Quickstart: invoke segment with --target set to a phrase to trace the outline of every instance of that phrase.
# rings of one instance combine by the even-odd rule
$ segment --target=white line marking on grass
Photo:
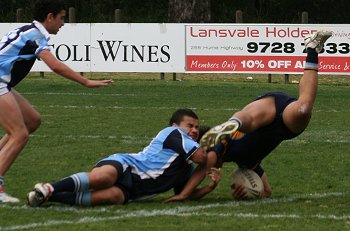
[[[35,134],[31,134],[30,137],[46,138],[50,137],[52,138],[53,137],[57,139],[67,139],[71,140],[76,139],[76,140],[85,139],[117,139],[117,136],[113,136],[111,135],[107,136],[95,135],[45,135]],[[146,143],[151,141],[154,137],[150,137],[144,136],[140,137],[132,136],[123,136],[120,138],[118,138],[118,142],[126,144],[132,143],[130,144],[146,144]]]
[[[48,92],[44,93],[40,92],[29,92],[25,93],[20,93],[23,95],[61,95],[78,96],[137,96],[137,94],[133,94],[129,93],[128,94],[112,93],[107,94],[107,93],[102,94],[100,93],[78,93],[60,92]]]
[[[85,213],[90,212],[94,213],[99,212],[105,212],[118,213],[119,215],[115,216],[103,217],[87,216],[73,220],[51,220],[43,222],[37,222],[26,224],[0,227],[0,231],[17,230],[22,230],[43,227],[92,223],[132,218],[152,217],[161,216],[177,216],[184,217],[197,216],[220,217],[227,217],[232,216],[240,218],[255,219],[253,218],[276,219],[312,219],[335,220],[350,220],[350,215],[337,216],[332,214],[328,215],[323,215],[319,214],[311,215],[285,214],[262,214],[233,212],[223,213],[206,212],[202,210],[213,208],[222,207],[250,206],[265,203],[284,203],[291,202],[302,199],[315,199],[327,197],[342,196],[347,195],[347,192],[332,192],[330,193],[318,193],[303,195],[299,195],[283,198],[279,198],[271,199],[271,198],[253,201],[233,201],[222,203],[214,203],[205,205],[191,206],[180,206],[168,209],[161,209],[147,210],[143,209],[138,211],[126,212],[122,209],[114,210],[115,206],[100,208],[100,207],[89,209],[69,207],[57,207],[55,206],[43,208],[33,208],[26,206],[16,206],[0,205],[0,208],[13,209],[42,210],[46,210],[62,212],[68,212]]]
[[[0,227],[0,230],[6,231],[11,230],[20,230],[37,228],[42,227],[69,225],[81,224],[94,223],[108,221],[113,221],[122,219],[135,218],[149,217],[170,216],[189,217],[193,216],[197,216],[220,217],[228,217],[249,218],[280,219],[315,219],[338,220],[346,220],[350,219],[350,216],[321,215],[317,214],[317,215],[302,216],[297,214],[265,214],[243,213],[224,213],[196,212],[188,212],[182,213],[175,209],[169,210],[149,210],[151,211],[144,210],[136,211],[117,216],[103,217],[98,217],[88,216],[80,218],[76,220],[51,220],[44,222],[38,222],[22,225],[17,225],[4,227]]]

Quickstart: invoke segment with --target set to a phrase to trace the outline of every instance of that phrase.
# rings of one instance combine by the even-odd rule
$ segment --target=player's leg
[[[41,119],[40,115],[32,106],[29,101],[28,101],[16,91],[12,88],[11,92],[15,98],[20,109],[26,126],[29,133],[33,133],[40,125],[41,123]],[[9,136],[6,134],[1,138],[0,143],[0,150],[7,143]]]
[[[316,98],[317,91],[318,85],[318,54],[322,49],[325,42],[332,35],[332,31],[320,31],[312,36],[305,39],[305,43],[307,54],[304,73],[300,81],[299,86],[299,95],[298,100],[292,103],[287,106],[283,113],[283,119],[285,124],[291,131],[295,133],[299,133],[303,131],[307,126],[310,120],[314,103]]]
[[[21,110],[24,120],[26,127],[30,134],[32,133],[40,126],[41,122],[41,117],[39,113],[39,112],[36,111],[28,100],[26,100],[23,96],[13,89],[11,91],[15,97],[18,104]]]
[[[7,171],[13,163],[20,152],[26,144],[29,138],[29,134],[24,122],[24,119],[19,106],[14,95],[10,92],[0,95],[0,125],[5,131],[7,137],[3,139],[7,139],[0,151],[0,202],[18,202],[18,199],[15,198],[13,199],[8,195],[3,192],[4,176]]]
[[[221,142],[229,137],[238,130],[245,132],[250,132],[255,130],[260,127],[270,124],[274,120],[276,111],[274,97],[268,97],[268,96],[252,102],[247,105],[241,110],[233,114],[233,116],[226,122],[213,128],[203,135],[200,143],[202,147],[207,148],[213,148],[217,144]]]
[[[275,118],[276,111],[275,100],[273,96],[267,96],[256,100],[252,102],[247,105],[241,110],[233,114],[233,118],[238,118],[242,124],[239,130],[243,132],[251,132],[259,128],[267,125],[272,123]]]
[[[9,136],[6,134],[4,134],[2,138],[0,140],[0,150],[1,150],[3,146],[7,143]]]
[[[84,192],[64,192],[54,193],[47,201],[53,202],[57,202],[72,205],[88,206],[106,204],[124,204],[125,200],[125,196],[123,191],[117,186],[114,186],[109,188],[100,190],[94,191],[89,190]]]
[[[55,194],[60,194],[61,201],[65,199],[61,197],[67,197],[66,200],[70,201],[70,199],[73,195],[71,193],[79,192],[73,196],[82,197],[84,192],[87,199],[90,196],[86,193],[90,190],[98,190],[110,188],[114,185],[118,178],[118,171],[114,166],[110,165],[104,165],[95,168],[90,172],[83,172],[77,173],[53,183],[39,183],[35,185],[32,191],[28,193],[27,197],[28,205],[33,206],[38,206],[45,202],[51,197],[56,196]]]
[[[7,94],[0,96],[0,125],[5,131],[8,136],[8,140],[5,144],[0,151],[0,175],[4,175],[16,158],[19,153],[24,147],[28,140],[29,134],[24,122],[24,119],[19,106],[14,96],[10,91]]]
[[[124,204],[125,202],[125,197],[124,192],[118,187],[114,186],[106,189],[94,191],[91,194],[91,205],[110,204]]]

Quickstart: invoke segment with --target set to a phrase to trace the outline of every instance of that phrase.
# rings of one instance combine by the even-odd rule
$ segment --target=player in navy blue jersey
[[[201,140],[201,146],[208,151],[208,161],[209,165],[221,167],[224,162],[235,162],[239,167],[252,169],[261,177],[264,187],[261,197],[266,197],[271,196],[272,192],[267,175],[260,164],[264,158],[268,155],[283,141],[296,137],[304,131],[310,120],[318,86],[318,54],[322,49],[325,42],[332,35],[332,31],[320,31],[305,39],[305,45],[307,54],[303,76],[300,80],[299,89],[299,97],[295,98],[280,92],[272,92],[261,95],[242,109],[234,114],[228,121],[213,128],[206,133]],[[231,187],[233,196],[238,199],[244,199],[246,196],[246,190],[243,186],[237,187],[234,183]],[[179,194],[167,201],[177,201],[186,199],[196,183],[187,187]],[[196,178],[199,182],[204,176]]]
[[[63,25],[66,13],[63,2],[59,0],[38,0],[35,5],[33,14],[34,18],[33,23],[13,30],[3,37],[0,42],[0,126],[5,130],[5,135],[0,141],[0,203],[17,202],[20,200],[4,192],[4,176],[20,152],[26,144],[29,138],[29,134],[34,132],[40,125],[41,121],[40,115],[23,96],[13,89],[28,74],[37,58],[39,58],[43,61],[56,73],[66,78],[90,88],[104,86],[110,84],[112,80],[102,80],[96,81],[87,79],[64,64],[57,60],[55,56],[51,54],[48,43],[51,34],[56,34]]]
[[[197,141],[199,134],[199,124],[197,115],[191,109],[178,109],[172,116],[169,123],[171,125],[161,130],[148,146],[144,148],[141,152],[132,154],[120,153],[115,154],[100,160],[90,172],[83,172],[75,174],[54,183],[39,183],[35,185],[33,190],[28,193],[28,204],[31,206],[38,206],[47,201],[58,202],[69,204],[84,205],[115,204],[124,204],[130,201],[140,200],[152,197],[160,193],[173,189],[176,194],[180,193],[189,180],[192,175],[201,174],[207,169],[207,155],[204,149],[202,149]],[[211,180],[209,185],[193,190],[189,197],[193,199],[198,199],[213,190],[220,179],[216,176],[210,176]],[[195,170],[192,163],[199,164]]]

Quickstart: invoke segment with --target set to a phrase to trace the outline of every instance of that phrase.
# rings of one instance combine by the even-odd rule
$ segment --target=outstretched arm
[[[210,180],[209,184],[200,188],[196,188],[191,194],[189,197],[190,200],[198,200],[214,190],[219,183],[221,179],[221,168],[211,168],[210,171],[207,171],[206,176],[207,176],[211,179]]]
[[[199,164],[181,192],[181,193],[173,196],[164,201],[165,203],[169,202],[182,201],[188,199],[193,199],[193,200],[201,198],[210,192],[214,190],[220,180],[220,173],[219,175],[220,170],[216,169],[215,171],[210,173],[213,170],[217,160],[216,153],[212,151],[208,153],[207,163]],[[198,186],[203,180],[207,175],[211,178],[211,182],[206,186],[202,188],[197,188]]]
[[[47,50],[43,50],[40,54],[40,58],[48,65],[51,70],[60,75],[66,78],[81,84],[87,87],[91,88],[103,86],[107,85],[113,82],[112,80],[90,80],[86,78],[85,78],[78,73],[74,71],[66,65],[58,60],[57,60],[55,56],[53,56],[51,52]]]

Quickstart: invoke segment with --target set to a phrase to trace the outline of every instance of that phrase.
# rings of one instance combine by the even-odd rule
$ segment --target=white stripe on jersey
[[[175,153],[168,159],[167,163],[166,163],[159,169],[149,170],[145,172],[139,170],[136,165],[131,166],[132,169],[131,172],[140,176],[141,179],[151,179],[149,178],[155,179],[159,176],[163,174],[163,173],[170,165],[179,155],[180,154]]]

